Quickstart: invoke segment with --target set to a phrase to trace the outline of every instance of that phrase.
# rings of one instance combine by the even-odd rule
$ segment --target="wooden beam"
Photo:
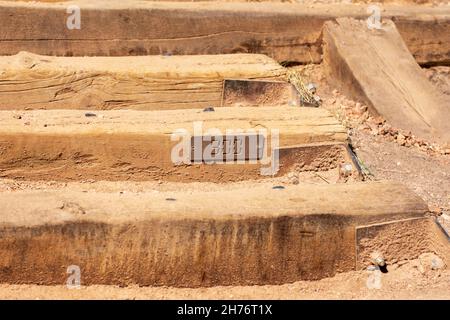
[[[224,182],[263,178],[259,168],[271,166],[262,162],[238,164],[209,164],[175,165],[170,154],[175,146],[180,143],[181,137],[171,141],[171,134],[182,128],[191,136],[208,135],[207,129],[219,129],[224,136],[227,129],[234,130],[240,129],[249,134],[259,134],[256,130],[266,129],[265,145],[267,149],[267,157],[271,156],[271,145],[272,129],[279,130],[279,148],[307,144],[345,143],[347,138],[346,130],[330,113],[323,109],[286,107],[282,108],[266,107],[223,107],[211,112],[204,112],[200,109],[193,109],[162,111],[134,111],[130,110],[110,111],[97,111],[94,116],[85,117],[87,111],[61,110],[16,112],[18,111],[0,111],[0,177],[4,177],[40,180],[58,180],[62,181],[95,179],[100,180],[132,180],[203,181]],[[203,121],[200,135],[193,130],[195,121]],[[332,145],[325,149],[341,152]],[[302,158],[305,166],[310,162]],[[312,145],[313,150],[318,150],[316,145]],[[314,157],[313,151],[310,157]]]
[[[15,56],[0,56],[0,110],[17,109],[125,109],[146,110],[221,107],[223,80],[227,78],[238,79],[255,79],[280,80],[284,78],[285,69],[272,59],[263,55],[241,54],[234,55],[186,56],[104,57],[59,57],[41,56],[22,52]]]
[[[159,2],[111,0],[107,1],[94,1],[80,0],[75,2],[51,3],[27,3],[0,1],[0,55],[10,55],[25,51],[48,55],[73,56],[107,56],[172,54],[177,55],[243,53],[260,53],[268,55],[278,61],[297,61],[303,63],[317,63],[321,61],[322,46],[321,35],[324,22],[342,17],[351,17],[365,19],[369,16],[366,5],[316,5],[308,7],[302,4],[270,3],[222,3],[218,2],[194,3]],[[447,36],[450,31],[450,9],[446,7],[431,8],[427,7],[382,5],[382,19],[394,19],[410,51],[420,64],[450,64],[450,41]],[[69,30],[66,26],[67,14],[66,9],[71,3],[81,7],[81,29]]]
[[[162,285],[182,287],[225,285],[256,285],[289,283],[303,279],[312,280],[331,276],[338,272],[355,270],[356,252],[355,226],[360,225],[423,217],[428,211],[426,204],[412,192],[400,184],[385,182],[324,185],[291,185],[282,190],[274,190],[271,183],[262,183],[249,187],[185,186],[180,191],[154,191],[114,193],[93,191],[83,192],[67,188],[57,191],[29,191],[0,193],[2,208],[0,227],[0,266],[9,272],[0,272],[0,283],[19,283],[66,284],[68,265],[78,265],[82,271],[82,284],[137,285]],[[395,246],[400,248],[399,255],[407,259],[432,248],[415,244],[427,244],[428,230],[421,224],[406,230],[401,228],[396,234]],[[366,246],[370,244],[361,233],[357,239]],[[420,227],[417,237],[406,237],[415,231]]]
[[[357,99],[361,99],[367,103],[373,113],[381,115],[394,127],[411,132],[418,137],[446,146],[450,144],[450,115],[448,107],[448,99],[430,83],[419,66],[411,55],[392,21],[385,21],[380,30],[370,30],[364,21],[346,18],[342,18],[334,22],[327,22],[324,29],[324,40],[326,44],[325,65],[328,69],[328,74],[337,81],[343,91]]]

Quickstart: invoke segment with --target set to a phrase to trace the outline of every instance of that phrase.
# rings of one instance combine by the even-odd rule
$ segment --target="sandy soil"
[[[425,201],[446,211],[450,211],[450,157],[449,150],[444,150],[435,145],[429,144],[425,141],[415,140],[406,133],[401,133],[382,120],[373,118],[368,115],[367,108],[364,104],[352,100],[341,94],[325,81],[322,66],[318,65],[311,65],[303,67],[296,67],[305,79],[317,84],[317,91],[323,102],[322,106],[332,112],[347,127],[353,148],[366,174],[367,178],[372,180],[385,179],[399,181],[405,184],[420,195]],[[450,92],[450,68],[438,67],[424,70],[429,76],[432,82],[444,93]]]
[[[374,1],[366,0],[221,0],[221,2],[276,2],[299,3],[305,3],[315,4],[317,3],[322,4],[327,4],[340,3],[344,4],[355,3],[371,3]],[[445,0],[387,0],[380,0],[376,2],[383,3],[397,3],[402,4],[406,3],[419,4],[435,4],[446,3],[448,2]],[[65,2],[68,0],[38,0],[38,2]],[[151,1],[174,1],[183,2],[189,0],[148,0]],[[10,0],[8,1],[29,2],[34,2],[37,0]],[[216,0],[190,0],[193,1],[203,2],[208,1],[218,1]]]
[[[446,269],[431,270],[427,257],[424,256],[420,259],[402,262],[388,268],[388,273],[382,273],[378,271],[364,271],[344,273],[331,278],[311,282],[303,281],[277,286],[253,286],[219,287],[192,289],[186,289],[163,287],[131,287],[121,288],[114,286],[91,286],[78,289],[69,289],[65,286],[10,285],[0,285],[0,299],[139,299],[450,299],[450,270]],[[378,289],[370,285],[378,274],[380,278],[380,285]]]
[[[429,80],[434,84],[435,84],[438,89],[445,94],[445,95],[450,96],[450,66],[436,66],[438,67],[433,67],[426,69],[424,69],[424,71]]]

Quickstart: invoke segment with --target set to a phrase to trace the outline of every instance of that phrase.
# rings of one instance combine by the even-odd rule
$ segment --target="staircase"
[[[304,9],[294,13],[280,6],[275,12],[256,11],[247,4],[233,4],[232,9],[194,3],[182,8],[180,4],[137,2],[129,7],[117,1],[82,3],[82,24],[80,30],[65,30],[66,3],[24,3],[0,1],[0,21],[19,15],[29,17],[19,26],[0,27],[0,124],[0,178],[14,183],[16,189],[0,191],[0,283],[64,285],[68,266],[80,266],[83,285],[105,284],[120,285],[163,285],[179,287],[280,284],[304,279],[314,280],[366,267],[374,251],[380,251],[388,263],[396,259],[417,257],[422,252],[441,250],[441,240],[436,240],[434,222],[427,218],[428,208],[425,202],[403,185],[386,181],[363,181],[357,162],[348,145],[347,130],[326,109],[291,105],[284,102],[247,106],[223,106],[224,80],[231,79],[286,82],[286,70],[277,61],[296,59],[303,62],[307,46],[315,62],[320,61],[321,42],[316,39],[327,17]],[[254,21],[264,30],[255,36],[251,27]],[[283,17],[277,25],[272,24],[274,17]],[[299,26],[311,29],[307,36]],[[400,25],[411,17],[402,15]],[[294,182],[292,172],[302,177]],[[225,31],[232,27],[243,32]],[[236,45],[245,40],[249,46]]]

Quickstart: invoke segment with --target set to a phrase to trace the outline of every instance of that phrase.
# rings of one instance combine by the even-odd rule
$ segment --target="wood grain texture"
[[[124,57],[58,57],[40,56],[23,52],[17,55],[0,57],[0,110],[15,109],[131,109],[142,110],[220,107],[223,82],[224,78],[282,80],[286,70],[273,60],[265,56],[248,54],[201,56],[166,56]]]
[[[343,18],[333,22],[326,23],[324,31],[324,39],[326,43],[325,62],[329,75],[337,80],[343,91],[366,102],[373,113],[381,115],[394,127],[411,132],[418,137],[437,142],[445,146],[450,143],[450,105],[448,99],[430,83],[419,66],[411,55],[392,21],[385,21],[381,30],[369,30],[365,22],[353,19]]]
[[[309,7],[302,4],[284,3],[223,3],[217,2],[195,3],[176,3],[114,0],[104,1],[81,1],[58,3],[27,3],[0,1],[0,55],[12,55],[24,50],[40,54],[66,56],[111,56],[172,54],[176,55],[246,53],[259,53],[268,55],[278,61],[297,61],[302,63],[321,62],[322,44],[321,32],[324,22],[341,17],[368,18],[367,6],[355,5],[316,5]],[[448,35],[450,28],[450,9],[446,7],[432,8],[428,7],[383,5],[382,19],[394,19],[410,51],[420,64],[450,64],[450,41]],[[68,30],[66,26],[68,4],[78,4],[83,12],[81,30]]]
[[[325,110],[313,108],[300,108],[288,107],[290,112],[280,112],[282,108],[264,107],[246,108],[224,107],[212,112],[204,112],[200,109],[193,109],[162,111],[136,111],[128,110],[96,112],[97,117],[85,117],[85,111],[65,110],[49,110],[18,112],[0,110],[0,177],[39,180],[58,180],[62,181],[91,179],[104,180],[132,180],[136,181],[153,180],[182,181],[186,182],[199,181],[226,182],[265,178],[260,173],[261,163],[227,164],[208,165],[204,164],[186,165],[175,165],[171,159],[172,148],[180,142],[180,138],[171,141],[171,134],[178,129],[184,129],[192,134],[194,129],[194,121],[203,121],[202,128],[203,135],[208,129],[217,128],[225,135],[227,129],[244,131],[266,129],[268,145],[271,138],[271,129],[279,130],[279,147],[305,144],[346,142],[347,136],[345,128],[330,114]],[[270,158],[270,147],[267,154]]]
[[[67,278],[67,266],[76,264],[82,269],[82,285],[101,284],[130,285],[164,285],[182,287],[225,285],[255,285],[289,283],[303,279],[314,280],[355,269],[355,225],[424,216],[428,206],[418,197],[400,184],[376,183],[289,186],[283,190],[273,190],[271,184],[259,184],[251,188],[226,188],[212,191],[184,190],[169,192],[150,191],[135,193],[75,192],[69,189],[56,191],[32,191],[0,193],[0,201],[3,205],[0,227],[0,267],[8,272],[0,272],[0,283],[64,284]]]

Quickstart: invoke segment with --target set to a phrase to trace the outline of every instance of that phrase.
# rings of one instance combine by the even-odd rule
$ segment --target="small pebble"
[[[309,91],[313,94],[315,94],[316,90],[316,85],[313,83],[308,83],[307,86],[306,86]]]

